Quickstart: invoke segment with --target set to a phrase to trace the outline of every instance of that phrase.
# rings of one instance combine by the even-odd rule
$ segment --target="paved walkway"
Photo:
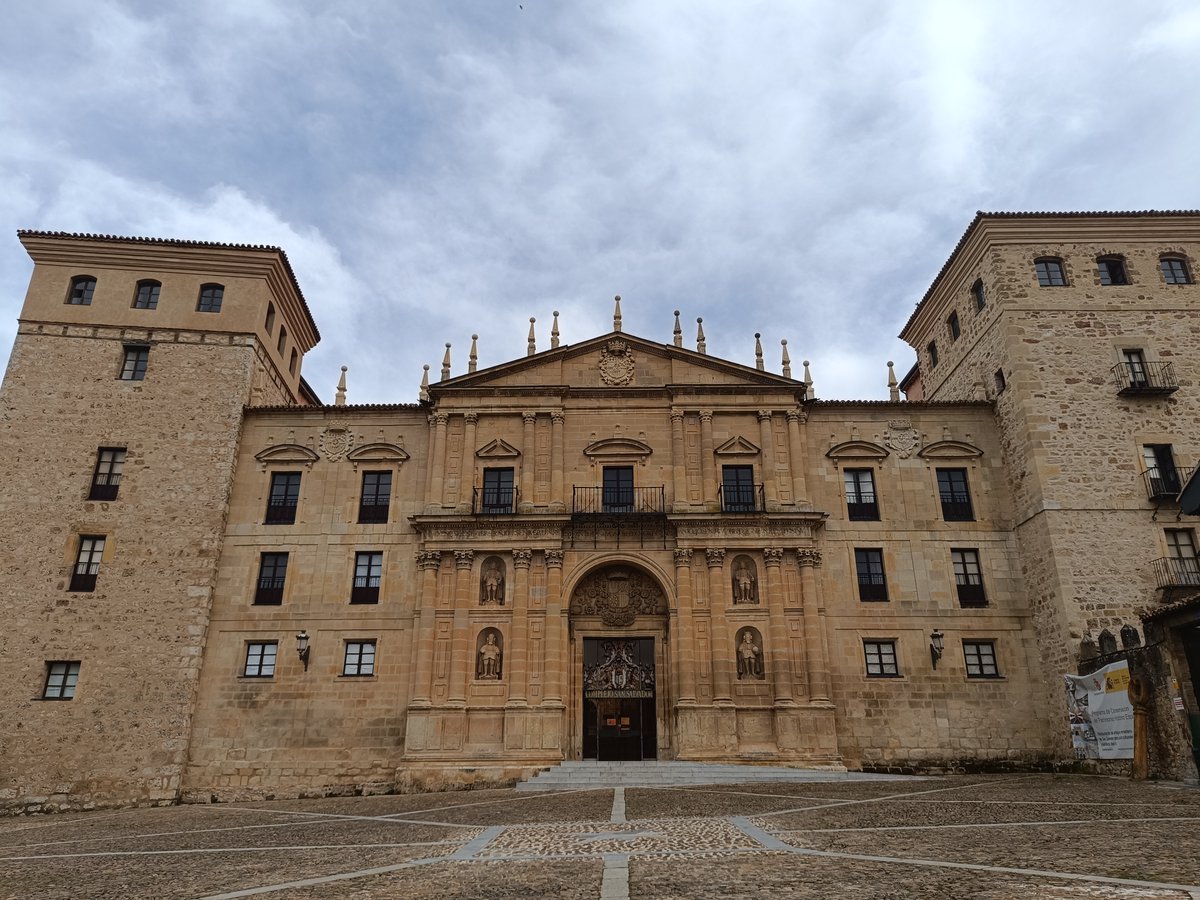
[[[876,781],[856,780],[521,793],[512,790],[177,807],[0,819],[0,898],[285,897],[424,898],[698,898],[769,897],[1200,898],[1200,790],[1098,777],[1029,775]]]

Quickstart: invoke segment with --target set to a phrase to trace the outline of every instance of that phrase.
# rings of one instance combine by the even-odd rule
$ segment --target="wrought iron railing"
[[[1146,488],[1148,498],[1153,501],[1176,501],[1193,468],[1173,467],[1152,467],[1141,474]]]
[[[514,486],[498,487],[477,487],[473,488],[472,512],[476,515],[508,515],[516,513],[519,494],[518,488]]]
[[[765,496],[763,484],[730,485],[721,484],[718,488],[718,497],[722,512],[731,513],[752,513],[765,511]]]
[[[259,605],[281,605],[283,598],[283,592],[286,576],[282,577],[267,577],[259,579],[255,593],[254,604]]]
[[[960,607],[966,608],[979,607],[987,607],[987,602],[983,583],[957,583],[957,591]]]
[[[940,490],[940,499],[944,521],[974,521],[974,516],[969,492],[956,490]]]
[[[586,487],[574,486],[572,498],[572,515],[665,515],[665,486],[643,487]]]
[[[888,601],[886,578],[885,573],[863,573],[859,572],[858,577],[859,598],[863,601]]]
[[[868,499],[847,499],[847,510],[848,518],[853,521],[878,521],[880,517],[877,502],[873,495]]]
[[[1169,394],[1179,389],[1172,362],[1152,362],[1138,361],[1120,363],[1113,367],[1112,371],[1118,386],[1119,395],[1144,394]]]
[[[298,500],[292,499],[288,500],[274,501],[268,503],[265,519],[265,524],[291,524],[295,523]]]
[[[380,585],[380,576],[356,576],[354,579],[350,603],[377,603],[379,599]]]
[[[371,524],[386,523],[388,520],[389,508],[389,503],[359,503],[358,523],[363,524]]]
[[[105,501],[117,498],[121,477],[121,473],[99,473],[94,476],[89,493],[88,499]]]
[[[1152,566],[1158,588],[1187,587],[1200,587],[1200,559],[1193,557],[1163,557],[1153,561]]]
[[[92,564],[82,571],[77,570],[73,571],[68,590],[75,592],[90,592],[94,590],[96,585],[98,572],[98,564]]]

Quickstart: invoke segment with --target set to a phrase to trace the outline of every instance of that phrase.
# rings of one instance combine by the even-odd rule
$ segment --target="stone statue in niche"
[[[756,568],[752,560],[745,556],[740,556],[736,559],[733,569],[733,603],[738,604],[758,604]]]
[[[498,643],[497,635],[494,630],[488,630],[479,648],[477,656],[476,676],[477,680],[499,680],[502,672],[502,650]]]
[[[501,560],[495,557],[489,557],[485,562],[482,568],[481,574],[480,603],[486,605],[503,605],[505,592],[505,575],[504,566]]]
[[[746,628],[741,633],[741,638],[737,648],[737,675],[739,679],[756,679],[760,680],[764,678],[763,652],[760,645],[757,641],[757,632],[752,628]]]

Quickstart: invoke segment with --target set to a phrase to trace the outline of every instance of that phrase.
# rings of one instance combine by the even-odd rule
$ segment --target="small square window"
[[[869,602],[887,601],[888,597],[882,550],[856,548],[854,552],[860,601]]]
[[[388,522],[390,498],[392,485],[392,472],[364,472],[363,475],[358,517],[358,522],[363,524],[384,523]]]
[[[74,592],[92,592],[95,588],[98,574],[105,546],[106,540],[105,536],[89,535],[81,535],[79,547],[68,590]]]
[[[246,657],[243,673],[246,678],[272,678],[275,672],[277,652],[277,642],[271,641],[269,642],[251,642],[246,645]]]
[[[197,311],[217,313],[220,312],[223,300],[223,286],[218,284],[206,284],[201,287],[198,300]]]
[[[867,677],[899,677],[899,673],[896,650],[896,642],[892,640],[866,640],[864,644]]]
[[[66,305],[91,305],[96,284],[96,278],[86,275],[73,277],[66,301]]]
[[[98,449],[96,464],[88,496],[89,500],[111,501],[116,500],[121,480],[126,454],[126,448],[102,447]]]
[[[956,341],[960,337],[961,331],[958,316],[956,312],[952,312],[947,319],[947,325],[952,341]]]
[[[986,292],[982,280],[976,280],[971,288],[971,293],[974,299],[977,311],[982,311],[987,304]]]
[[[997,661],[994,641],[988,640],[963,640],[963,652],[967,675],[971,678],[996,678],[1000,677]]]
[[[293,524],[296,519],[301,476],[300,472],[278,472],[272,474],[268,503],[264,523],[269,524]]]
[[[979,552],[975,549],[952,549],[951,553],[958,597],[961,608],[975,608],[988,606],[982,578]]]
[[[74,697],[81,665],[80,661],[48,661],[46,665],[46,677],[42,695],[42,699],[69,700]]]
[[[1169,257],[1161,257],[1160,266],[1164,280],[1168,284],[1191,284],[1190,273],[1186,262],[1183,258]]]
[[[161,286],[159,282],[151,280],[138,281],[132,308],[139,309],[152,310],[156,309],[159,301]]]
[[[1066,286],[1066,281],[1062,261],[1056,258],[1035,260],[1035,269],[1039,285],[1044,287],[1049,286]]]
[[[931,368],[935,368],[938,364],[939,360],[939,356],[936,341],[930,341],[927,346],[927,349]]]
[[[373,639],[369,641],[346,641],[344,663],[342,675],[347,676],[370,676],[374,674],[376,643]]]
[[[140,345],[126,345],[124,349],[123,362],[119,377],[120,380],[144,380],[148,365],[149,347]]]
[[[1128,285],[1129,281],[1124,260],[1118,257],[1106,257],[1097,259],[1100,281],[1101,285]]]
[[[355,570],[350,603],[379,603],[380,587],[382,571],[382,552],[376,551],[356,552],[355,563]]]
[[[260,561],[260,568],[254,600],[254,605],[278,605],[282,604],[289,553],[270,552],[261,554]]]

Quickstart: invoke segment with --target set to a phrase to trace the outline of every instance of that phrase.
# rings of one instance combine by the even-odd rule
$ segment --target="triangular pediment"
[[[760,454],[760,448],[741,436],[737,436],[732,438],[715,448],[714,453],[719,456],[751,456]]]
[[[476,451],[476,457],[484,459],[514,459],[521,455],[520,451],[507,442],[501,439],[494,439]]]
[[[430,394],[501,389],[522,389],[533,392],[547,387],[613,391],[663,388],[670,385],[755,386],[779,388],[796,392],[802,391],[804,386],[797,380],[672,345],[656,343],[624,332],[612,332],[577,344],[563,346],[441,381],[430,386]]]
[[[319,459],[319,455],[312,449],[295,443],[275,444],[255,454],[255,458],[263,468],[268,464],[275,465],[301,465],[309,467]]]
[[[865,459],[882,460],[891,454],[887,448],[873,442],[858,439],[837,443],[827,451],[826,456],[833,459]]]
[[[966,442],[954,440],[942,440],[927,445],[920,450],[917,455],[922,458],[933,459],[955,459],[979,457],[983,455],[983,450],[976,446]]]

